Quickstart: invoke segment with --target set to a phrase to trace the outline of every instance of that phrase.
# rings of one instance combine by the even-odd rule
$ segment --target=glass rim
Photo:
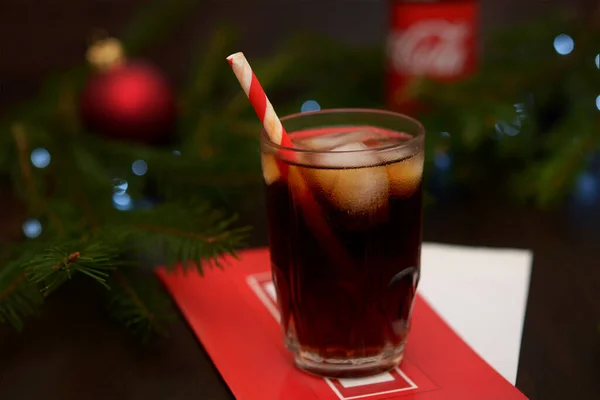
[[[412,146],[422,140],[425,135],[425,129],[422,123],[416,119],[405,114],[387,110],[380,109],[358,108],[331,108],[308,112],[301,112],[287,115],[279,120],[283,122],[300,117],[328,114],[359,113],[375,115],[382,115],[394,117],[407,121],[415,125],[417,129],[417,133],[410,139],[402,142],[383,146],[356,150],[348,150],[340,151],[305,149],[294,147],[289,147],[279,144],[274,143],[266,132],[265,127],[261,128],[261,137],[267,145],[277,150],[299,153],[321,154],[338,153],[336,154],[353,153],[361,153],[376,152],[407,148]],[[327,126],[322,127],[327,129]]]

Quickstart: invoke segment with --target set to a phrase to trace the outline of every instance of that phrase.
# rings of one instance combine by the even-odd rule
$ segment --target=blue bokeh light
[[[445,153],[437,153],[434,158],[434,163],[437,168],[441,170],[448,170],[451,164],[451,159],[449,155]]]
[[[50,153],[44,148],[35,148],[31,153],[30,159],[33,165],[37,168],[43,168],[47,167],[50,163],[51,159]]]
[[[449,137],[451,136],[449,132],[447,132],[443,131],[445,132],[440,132],[440,135],[443,137]]]
[[[181,152],[179,150],[175,150],[171,153],[176,156],[181,156]]]
[[[569,35],[565,34],[560,34],[555,38],[554,43],[554,47],[557,53],[561,55],[568,55],[573,51],[574,47],[574,41]]]
[[[148,167],[147,163],[143,160],[137,160],[132,163],[132,170],[134,174],[138,176],[142,176],[146,174]]]
[[[501,120],[495,125],[495,129],[499,137],[500,136],[504,134],[505,134],[509,136],[515,136],[519,134],[520,132],[517,126],[510,124],[507,122],[503,120]],[[520,126],[520,120],[517,120],[517,124],[515,124]]]
[[[596,54],[595,60],[595,64],[598,69],[600,69],[600,54],[598,54],[597,56]]]
[[[307,112],[312,112],[321,110],[321,108],[318,102],[314,100],[309,100],[305,102],[304,102],[301,107],[301,111],[302,113]]]
[[[42,226],[39,220],[35,219],[28,219],[23,223],[22,228],[24,235],[28,237],[29,238],[37,238],[42,232]]]
[[[113,185],[113,189],[114,193],[121,194],[126,192],[128,188],[128,182],[125,180],[118,178],[114,178],[112,181]]]
[[[599,183],[597,178],[592,174],[588,172],[583,172],[578,178],[576,184],[575,195],[578,200],[584,203],[593,203],[598,195],[599,188],[598,187]]]
[[[130,195],[124,192],[122,193],[114,193],[112,197],[114,207],[119,210],[124,211],[132,209],[133,206],[132,201]]]
[[[600,109],[600,94],[596,99],[596,106],[599,111]]]

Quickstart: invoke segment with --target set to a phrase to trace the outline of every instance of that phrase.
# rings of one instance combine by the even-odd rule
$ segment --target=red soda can
[[[390,108],[405,113],[417,113],[421,108],[411,96],[407,88],[415,77],[424,77],[443,82],[455,81],[472,75],[477,67],[477,35],[479,8],[477,0],[396,0],[391,2],[391,22],[387,46],[387,103]]]

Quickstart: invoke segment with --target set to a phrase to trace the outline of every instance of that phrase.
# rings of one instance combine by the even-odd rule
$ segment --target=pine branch
[[[455,160],[451,173],[453,181],[475,189],[479,182],[494,180],[503,193],[521,201],[531,201],[541,208],[558,205],[572,189],[579,173],[585,168],[587,157],[600,148],[600,137],[597,133],[598,113],[595,102],[600,76],[593,61],[597,53],[598,32],[589,25],[559,14],[556,18],[544,18],[519,28],[514,27],[499,35],[494,45],[487,45],[486,61],[474,77],[455,83],[440,83],[424,80],[414,87],[414,94],[430,106],[430,112],[419,119],[428,127],[429,137],[427,146],[435,146],[434,151],[448,153]],[[551,45],[556,34],[566,31],[577,45],[569,55],[559,55]],[[451,137],[444,142],[438,134],[443,131],[450,132]],[[427,157],[430,163],[435,158]]]
[[[142,212],[132,216],[131,224],[124,228],[129,230],[128,234],[138,249],[146,254],[152,254],[157,261],[164,262],[168,267],[172,267],[181,262],[184,266],[189,267],[194,264],[199,273],[203,274],[203,265],[222,267],[222,255],[235,255],[237,249],[243,245],[249,229],[244,227],[233,227],[237,217],[226,217],[222,211],[212,209],[207,203],[192,204],[187,207],[176,203],[166,203],[148,212]]]
[[[49,248],[34,256],[21,266],[31,281],[42,285],[42,294],[46,296],[70,279],[77,273],[85,275],[108,288],[106,281],[111,271],[124,263],[116,258],[120,254],[117,248],[100,243],[90,243],[77,242],[61,246]]]
[[[11,128],[11,133],[17,150],[18,164],[22,182],[25,188],[26,197],[29,201],[29,208],[34,211],[38,210],[40,207],[40,203],[39,194],[34,182],[33,179],[32,169],[29,160],[29,156],[30,150],[27,138],[27,134],[23,125],[19,123],[14,123]]]
[[[65,229],[62,222],[48,205],[45,200],[43,194],[41,194],[34,176],[29,159],[30,151],[31,151],[28,140],[28,132],[25,126],[20,123],[14,123],[11,128],[11,133],[13,137],[17,151],[20,180],[25,187],[25,199],[32,214],[44,214],[53,225],[58,235],[65,236]]]
[[[585,166],[586,155],[591,153],[596,149],[600,148],[600,137],[595,130],[587,129],[583,127],[598,125],[599,119],[591,117],[588,121],[584,115],[580,114],[564,120],[552,133],[561,138],[561,145],[551,157],[536,162],[532,166],[515,177],[512,188],[523,197],[527,196],[533,199],[540,208],[547,208],[554,205],[559,201],[565,198],[576,179],[577,175]],[[579,135],[567,141],[563,139],[574,131],[578,131]]]
[[[125,325],[132,334],[146,341],[154,334],[166,335],[166,328],[168,323],[174,320],[170,298],[166,294],[154,276],[144,277],[133,277],[122,271],[115,271],[110,281],[111,290],[107,292],[107,310],[112,317]]]
[[[69,228],[74,226],[73,221],[78,221],[75,233],[79,233],[83,230],[88,234],[98,233],[102,228],[102,221],[105,215],[113,210],[110,198],[112,187],[109,164],[103,163],[99,156],[99,151],[94,151],[94,143],[83,137],[65,137],[60,143],[62,157],[53,161],[56,174],[60,178],[56,183],[56,199],[68,203],[70,207],[57,214],[66,216],[65,220],[71,221]]]
[[[4,268],[0,270],[0,323],[9,323],[17,330],[22,330],[24,324],[23,319],[28,316],[37,314],[43,302],[43,298],[40,293],[37,287],[27,280],[25,275],[16,262],[7,264]]]

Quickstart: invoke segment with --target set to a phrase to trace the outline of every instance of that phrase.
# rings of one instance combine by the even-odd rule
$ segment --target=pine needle
[[[27,280],[25,275],[19,267],[17,263],[13,262],[5,266],[0,272],[0,323],[9,323],[17,330],[21,331],[24,325],[23,318],[37,314],[43,302],[43,298],[40,293],[37,287]]]
[[[156,262],[163,262],[170,268],[180,263],[186,266],[195,266],[200,274],[203,274],[203,265],[212,265],[222,268],[222,257],[226,255],[234,255],[236,250],[243,245],[249,229],[245,227],[234,227],[236,216],[227,217],[222,211],[213,209],[206,203],[200,203],[184,205],[170,203],[154,208],[151,212],[134,215],[132,224],[127,227],[131,239],[139,250],[157,257]]]
[[[169,297],[164,291],[154,276],[141,277],[137,276],[133,277],[119,270],[114,272],[113,277],[110,282],[112,290],[107,292],[107,309],[111,316],[125,325],[132,334],[140,338],[145,342],[149,340],[153,334],[166,335],[166,327],[174,318]]]
[[[46,296],[56,289],[62,284],[72,278],[74,274],[80,273],[89,277],[109,289],[106,282],[110,273],[122,262],[117,258],[119,254],[118,249],[99,242],[93,243],[74,242],[63,246],[49,248],[36,255],[22,266],[31,281],[42,285],[42,294]]]

